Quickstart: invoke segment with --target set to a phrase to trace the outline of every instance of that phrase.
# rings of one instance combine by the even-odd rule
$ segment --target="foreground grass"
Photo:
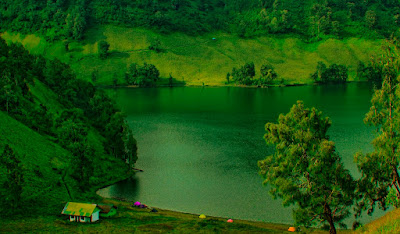
[[[1,36],[10,42],[20,42],[34,54],[41,54],[48,58],[57,58],[71,65],[79,77],[90,81],[93,71],[98,71],[97,85],[111,85],[114,77],[118,79],[120,84],[124,84],[124,74],[131,63],[148,63],[155,64],[160,71],[161,77],[168,78],[170,73],[177,81],[184,82],[189,85],[224,85],[226,81],[226,74],[232,71],[232,67],[241,67],[244,63],[254,61],[257,70],[256,78],[259,77],[259,70],[262,64],[271,62],[279,76],[277,83],[282,81],[286,84],[298,84],[311,83],[310,74],[314,72],[318,61],[322,61],[329,65],[333,63],[346,65],[349,69],[350,80],[354,80],[358,61],[369,63],[370,57],[380,53],[382,41],[376,41],[352,38],[343,40],[329,39],[316,43],[308,44],[297,38],[262,37],[251,39],[242,39],[235,36],[223,33],[216,33],[193,37],[180,33],[166,34],[158,34],[149,30],[134,28],[126,28],[114,26],[99,26],[90,28],[85,36],[85,40],[71,43],[67,52],[62,41],[49,43],[39,36],[5,32]],[[106,40],[110,45],[110,56],[104,60],[99,59],[97,55],[97,43],[101,40]],[[147,49],[156,40],[160,41],[163,52],[157,53]],[[217,40],[212,40],[213,36]]]
[[[396,209],[394,210],[389,212],[383,216],[369,223],[364,226],[357,229],[357,233],[369,234],[376,233],[383,233],[387,234],[400,233],[400,209]]]
[[[221,233],[288,233],[288,225],[274,224],[240,220],[236,220],[232,223],[227,223],[225,218],[209,217],[205,219],[199,219],[197,215],[170,211],[159,209],[157,213],[152,213],[147,209],[133,208],[130,203],[114,200],[106,199],[102,201],[108,203],[112,203],[119,207],[117,215],[111,218],[100,218],[100,221],[96,223],[81,223],[69,222],[66,216],[58,215],[33,217],[35,218],[8,219],[2,220],[2,225],[0,225],[0,233],[12,232],[23,233],[27,232],[56,233],[60,232],[67,233],[123,233],[134,232],[141,233],[145,232],[156,233]],[[328,233],[323,231],[314,229],[306,229],[302,232],[309,233]]]

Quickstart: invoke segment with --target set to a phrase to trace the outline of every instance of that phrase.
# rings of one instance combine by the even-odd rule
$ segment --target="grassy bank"
[[[399,233],[400,229],[400,209],[396,209],[387,213],[383,216],[357,229],[357,233],[369,234],[376,233],[384,233],[386,234]]]
[[[167,78],[171,74],[177,81],[184,82],[189,85],[224,85],[226,81],[226,74],[232,71],[232,67],[238,67],[247,62],[254,61],[256,68],[256,77],[258,77],[261,64],[270,63],[274,66],[279,77],[279,81],[283,79],[285,84],[298,84],[311,83],[310,74],[314,72],[318,61],[322,61],[328,65],[333,63],[346,65],[349,69],[349,80],[354,80],[358,61],[369,62],[371,56],[379,54],[382,42],[362,39],[352,38],[342,40],[330,39],[310,44],[305,43],[297,38],[260,37],[252,39],[242,39],[235,36],[223,33],[215,33],[194,37],[179,33],[165,35],[156,33],[149,30],[134,28],[126,28],[114,26],[100,26],[92,28],[87,32],[83,41],[71,43],[67,52],[63,42],[59,41],[51,43],[36,35],[23,35],[16,33],[5,32],[1,36],[9,41],[21,43],[34,54],[42,54],[49,58],[57,58],[71,65],[79,77],[87,80],[91,80],[91,75],[94,71],[98,72],[97,85],[111,85],[114,76],[118,79],[120,84],[124,84],[124,74],[131,63],[141,63],[145,62],[153,64],[159,69],[162,77]],[[110,53],[108,58],[104,60],[99,59],[97,55],[97,43],[101,40],[106,40],[110,45]],[[157,53],[147,49],[156,40],[160,41],[163,52]],[[213,36],[217,40],[212,40]]]
[[[108,203],[112,203],[118,207],[118,211],[116,216],[109,218],[100,218],[100,222],[89,224],[69,222],[66,217],[59,214],[60,212],[51,216],[40,216],[32,218],[14,219],[10,219],[2,220],[2,224],[0,227],[0,232],[28,232],[53,233],[57,232],[78,233],[113,233],[117,232],[122,233],[134,232],[141,233],[145,232],[156,233],[169,233],[173,232],[178,233],[238,233],[288,233],[288,225],[275,224],[240,220],[236,220],[232,223],[226,223],[227,218],[209,217],[205,219],[199,219],[197,214],[190,214],[159,209],[157,213],[150,212],[149,209],[131,208],[131,203],[107,199],[105,199],[101,202]],[[315,229],[302,229],[307,233],[327,233],[327,232]],[[344,233],[350,231],[341,231],[338,233]]]

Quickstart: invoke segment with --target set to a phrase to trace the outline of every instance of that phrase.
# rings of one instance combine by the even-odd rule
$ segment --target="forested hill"
[[[129,170],[128,161],[132,164],[136,161],[136,143],[122,113],[105,93],[95,88],[91,83],[77,79],[69,66],[57,60],[47,60],[42,57],[32,55],[20,45],[14,44],[7,45],[5,41],[0,38],[0,183],[0,216],[6,216],[21,213],[34,215],[60,212],[65,202],[73,200],[85,200],[89,196],[93,196],[93,189],[121,178],[126,177]]]
[[[6,30],[17,31],[25,34],[38,32],[43,35],[49,40],[63,39],[67,38],[80,39],[84,36],[84,32],[94,24],[112,24],[133,27],[143,27],[160,31],[166,33],[178,31],[193,35],[218,30],[238,35],[242,37],[249,37],[270,34],[295,34],[307,40],[312,41],[328,36],[337,38],[350,37],[359,37],[376,38],[387,37],[397,30],[400,25],[400,5],[398,0],[254,0],[139,0],[135,1],[127,0],[50,0],[44,1],[22,0],[0,0],[0,31]]]

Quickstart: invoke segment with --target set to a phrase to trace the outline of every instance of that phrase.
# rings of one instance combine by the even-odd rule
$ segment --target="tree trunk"
[[[400,199],[400,193],[399,189],[400,185],[400,178],[396,168],[394,165],[391,165],[394,178],[395,181],[394,186],[396,189],[396,194],[398,199]]]
[[[336,234],[336,230],[334,224],[333,218],[332,216],[332,212],[328,204],[324,204],[324,213],[325,217],[328,222],[330,226],[330,234]]]

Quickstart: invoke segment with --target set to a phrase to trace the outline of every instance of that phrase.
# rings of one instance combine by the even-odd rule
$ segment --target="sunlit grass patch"
[[[399,233],[400,229],[400,209],[396,209],[387,213],[382,217],[375,220],[368,224],[357,229],[358,234],[359,233],[363,233],[367,234],[371,233],[379,233],[386,234]]]
[[[118,51],[122,52],[134,50],[147,49],[151,41],[157,36],[149,30],[138,29],[132,28],[128,28],[113,26],[104,26],[103,29],[104,40],[106,40],[110,45],[110,51]],[[97,42],[101,40],[101,38],[96,38]]]
[[[27,35],[22,41],[22,43],[25,47],[26,48],[36,54],[44,53],[43,52],[46,46],[46,44],[45,40],[37,36],[33,35]]]
[[[337,64],[343,64],[347,66],[352,66],[356,65],[357,61],[357,58],[353,56],[353,55],[344,42],[334,39],[329,39],[321,43],[318,47],[318,54],[330,64],[336,63]]]
[[[367,63],[371,60],[371,56],[374,55],[381,55],[383,51],[382,49],[383,41],[381,40],[375,41],[356,38],[352,38],[347,40],[346,41],[347,46],[351,49],[353,53],[358,59],[359,60],[364,62]]]

